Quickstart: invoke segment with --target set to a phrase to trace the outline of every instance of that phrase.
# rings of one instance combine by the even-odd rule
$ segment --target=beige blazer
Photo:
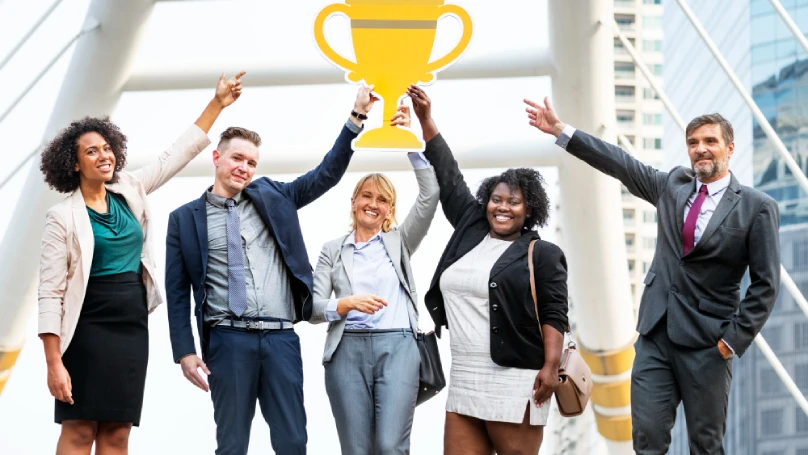
[[[65,352],[73,336],[83,304],[94,252],[94,235],[81,190],[77,189],[65,199],[48,210],[42,240],[38,294],[39,313],[38,318],[38,334],[50,333],[59,335],[61,352]],[[144,237],[142,252],[143,279],[146,290],[149,312],[163,302],[164,298],[156,280],[156,270],[149,229],[150,215],[146,196],[157,189],[169,180],[210,144],[210,139],[198,126],[192,125],[153,163],[133,172],[120,171],[117,183],[106,185],[107,190],[122,195],[143,229]]]

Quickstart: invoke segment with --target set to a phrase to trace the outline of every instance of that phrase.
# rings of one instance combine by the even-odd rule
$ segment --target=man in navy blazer
[[[307,438],[303,391],[303,374],[299,339],[293,328],[293,323],[310,319],[312,312],[312,272],[296,212],[336,185],[346,171],[353,153],[351,143],[361,130],[362,121],[376,100],[368,87],[359,90],[351,116],[330,151],[316,168],[289,183],[275,181],[265,177],[251,183],[259,155],[260,137],[252,131],[236,127],[226,129],[213,155],[216,172],[214,185],[199,198],[171,212],[168,224],[165,279],[171,343],[175,362],[180,363],[185,377],[200,389],[208,391],[208,385],[197,370],[202,369],[208,376],[217,430],[217,454],[246,454],[257,399],[270,429],[273,449],[279,455],[305,454]],[[194,312],[201,346],[202,358],[197,355],[190,323],[191,291],[195,302]]]

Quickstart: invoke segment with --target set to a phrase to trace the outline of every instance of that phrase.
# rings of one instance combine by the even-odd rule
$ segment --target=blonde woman
[[[427,233],[438,204],[439,190],[434,171],[421,153],[410,153],[408,157],[414,168],[419,187],[418,198],[403,223],[396,227],[396,193],[392,182],[382,174],[368,174],[357,183],[351,199],[351,232],[325,244],[320,255],[314,278],[314,306],[313,323],[329,322],[324,358],[326,388],[336,423],[343,455],[409,454],[409,440],[418,390],[420,357],[415,338],[418,325],[417,299],[409,260]],[[409,110],[403,106],[392,120],[392,124],[409,126]]]

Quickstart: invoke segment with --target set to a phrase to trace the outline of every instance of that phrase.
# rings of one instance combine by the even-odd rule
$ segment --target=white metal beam
[[[676,0],[679,5],[704,42],[751,110],[758,123],[788,168],[792,173],[803,191],[808,195],[808,179],[803,172],[756,103],[737,76],[698,19],[690,8],[686,0]]]
[[[779,0],[769,0],[775,10],[780,16],[781,18],[805,51],[808,52],[808,40],[791,17],[785,8],[784,8]]]
[[[548,49],[533,47],[523,49],[480,55],[468,55],[439,74],[439,80],[544,76],[554,74],[554,66]],[[345,83],[344,72],[336,69],[323,59],[319,61],[302,65],[298,62],[242,62],[231,66],[244,69],[249,74],[250,86],[294,86]],[[186,64],[146,69],[136,69],[124,86],[123,91],[148,91],[194,89],[209,88],[211,79],[221,74],[221,65],[215,61],[189,68]]]
[[[2,70],[5,66],[30,38],[58,6],[63,0],[56,0],[40,17],[37,21],[4,58],[0,63],[0,70]]]
[[[453,152],[460,166],[465,169],[482,168],[532,167],[558,166],[561,158],[561,151],[553,143],[516,142],[510,143],[502,141],[463,147],[453,147]],[[273,150],[262,151],[262,159],[256,169],[256,175],[277,174],[302,174],[317,166],[322,159],[322,155],[317,155],[306,149],[285,149],[280,153],[273,153]],[[354,154],[348,171],[355,172],[368,172],[405,171],[413,169],[407,160],[402,160],[400,152],[367,152],[359,151]],[[177,176],[183,177],[212,176],[214,168],[210,157],[200,156],[189,163]],[[129,154],[127,158],[127,166],[134,169],[153,162],[157,155],[150,154]]]

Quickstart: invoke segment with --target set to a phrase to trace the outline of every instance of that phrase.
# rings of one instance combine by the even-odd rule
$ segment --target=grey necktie
[[[235,315],[240,317],[246,310],[247,306],[245,273],[244,268],[242,245],[240,230],[239,216],[233,199],[226,199],[226,205],[228,210],[226,224],[227,237],[228,269],[228,305],[230,309]]]

